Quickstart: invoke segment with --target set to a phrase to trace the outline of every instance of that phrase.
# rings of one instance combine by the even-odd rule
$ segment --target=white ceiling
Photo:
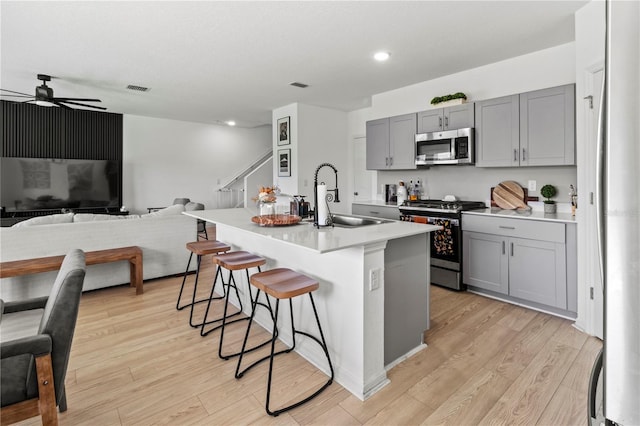
[[[233,118],[240,126],[251,127],[271,123],[271,109],[297,102],[349,111],[370,106],[371,95],[561,44],[574,41],[574,13],[588,1],[325,1],[241,2],[195,1],[74,2],[60,1],[28,2],[3,0],[0,4],[1,25],[0,88],[32,94],[39,83],[35,74],[42,73],[55,77],[49,84],[57,96],[98,98],[112,112],[217,124]],[[376,63],[371,57],[377,50],[387,50],[392,56],[387,63]],[[143,93],[126,90],[128,84],[150,87],[150,91]],[[306,83],[310,87],[303,89],[290,86],[293,81]]]

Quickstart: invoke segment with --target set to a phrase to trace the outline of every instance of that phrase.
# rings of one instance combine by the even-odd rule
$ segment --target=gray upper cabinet
[[[530,166],[575,165],[575,85],[571,84],[511,96],[476,102],[476,167],[507,167]]]
[[[370,170],[388,169],[389,155],[389,118],[383,118],[366,122],[366,167]]]
[[[476,151],[476,167],[500,167],[519,166],[519,95],[513,95],[504,97],[482,101],[475,103],[476,119],[475,129]]]
[[[424,111],[418,113],[418,133],[422,133],[465,128],[474,127],[474,120],[475,116],[474,107],[474,103],[466,103],[460,105],[444,108],[435,109]]]
[[[415,145],[416,123],[416,113],[369,121],[366,124],[366,162],[368,170],[390,170],[394,169],[398,170],[415,169]]]
[[[520,95],[520,143],[521,153],[520,166],[575,165],[575,85],[571,84],[552,88],[525,93]]]

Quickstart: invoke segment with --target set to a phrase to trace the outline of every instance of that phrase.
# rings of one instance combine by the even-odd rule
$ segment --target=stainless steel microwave
[[[474,164],[475,159],[474,132],[474,128],[463,128],[463,129],[416,134],[415,138],[416,148],[416,165],[445,165],[468,164]]]

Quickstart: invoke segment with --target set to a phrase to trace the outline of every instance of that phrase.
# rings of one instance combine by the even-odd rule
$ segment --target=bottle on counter
[[[407,189],[403,181],[400,181],[397,190],[397,195],[396,193],[397,199],[397,205],[399,206],[403,204],[403,202],[407,200],[408,194]]]
[[[419,178],[416,182],[416,195],[418,200],[424,199],[423,198],[423,189],[420,181]]]
[[[416,201],[418,198],[416,190],[416,187],[413,181],[411,179],[409,187],[407,188],[408,192],[408,196],[409,200],[414,201]]]

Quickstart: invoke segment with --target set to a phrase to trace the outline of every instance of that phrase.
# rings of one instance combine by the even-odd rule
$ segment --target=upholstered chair
[[[190,204],[190,199],[188,198],[175,198],[173,201],[172,205],[180,204],[186,206],[189,202]],[[166,208],[166,206],[162,207],[148,207],[147,209],[149,213],[160,210],[164,208]]]
[[[172,205],[181,204],[186,206],[189,202],[190,204],[190,199],[188,198],[175,198]]]
[[[0,371],[1,411],[2,424],[8,424],[41,415],[43,425],[56,425],[58,421],[56,407],[60,406],[60,411],[66,410],[66,397],[64,391],[64,385],[86,269],[84,252],[76,249],[69,252],[65,257],[48,297],[3,303],[0,325]]]
[[[208,240],[208,238],[206,226],[206,222],[202,220],[197,220],[197,227],[198,239]],[[204,204],[192,202],[185,203],[185,211],[204,210]]]

